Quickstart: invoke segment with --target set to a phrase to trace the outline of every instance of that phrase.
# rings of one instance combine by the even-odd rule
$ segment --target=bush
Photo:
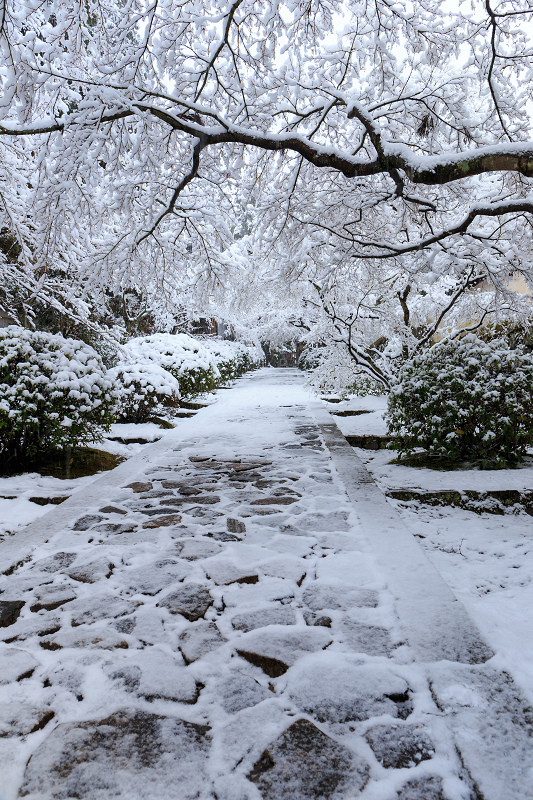
[[[122,422],[141,423],[158,414],[166,407],[176,407],[179,403],[180,389],[178,380],[166,370],[154,363],[138,364],[120,364],[108,371],[108,376],[113,382],[119,393],[120,410],[118,416],[118,421]]]
[[[389,398],[387,418],[389,433],[401,437],[396,448],[407,455],[420,446],[432,454],[436,454],[455,460],[475,460],[483,467],[502,467],[519,462],[533,441],[533,358],[519,349],[511,350],[504,341],[484,342],[471,334],[459,339],[440,343],[408,362],[400,369],[397,382],[393,387]]]
[[[248,371],[256,368],[260,366],[264,363],[264,355],[261,348],[247,345],[240,342],[225,340],[210,339],[202,342],[214,356],[220,375],[220,382],[225,383],[243,375]]]
[[[185,398],[190,398],[213,390],[219,377],[219,373],[214,356],[202,343],[185,334],[178,334],[174,335],[161,333],[145,337],[140,337],[130,340],[124,346],[127,361],[134,364],[153,363],[163,368],[176,378],[179,384],[180,395]]]
[[[31,458],[39,452],[73,445],[88,444],[98,440],[114,419],[116,407],[116,395],[100,358],[93,348],[83,342],[65,338],[59,334],[29,331],[16,325],[0,329],[0,454],[4,460]]]

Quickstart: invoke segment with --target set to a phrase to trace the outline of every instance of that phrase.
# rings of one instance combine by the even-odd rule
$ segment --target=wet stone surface
[[[194,421],[183,421],[186,440],[175,435],[166,452],[145,460],[127,484],[109,489],[32,552],[22,552],[17,568],[0,578],[0,761],[6,767],[9,795],[39,800],[97,800],[177,797],[181,800],[349,800],[365,789],[378,796],[384,771],[399,800],[447,800],[440,777],[432,776],[433,744],[441,772],[456,781],[461,772],[453,744],[430,740],[416,713],[441,714],[429,701],[429,687],[418,671],[416,686],[404,677],[410,654],[398,640],[394,604],[369,553],[368,542],[335,471],[297,372],[263,370],[242,382],[242,398],[228,410],[204,409]],[[425,776],[408,773],[424,760]]]

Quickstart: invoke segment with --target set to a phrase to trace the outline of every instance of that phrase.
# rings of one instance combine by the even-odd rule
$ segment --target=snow
[[[148,422],[146,423],[115,423],[110,426],[110,430],[107,435],[107,439],[144,439],[148,442],[156,441],[162,437],[167,432],[156,423]]]
[[[450,732],[452,721],[435,706],[428,681],[434,678],[451,717],[461,712],[466,743],[461,745],[487,784],[495,767],[514,774],[510,798],[524,800],[529,797],[522,730],[502,711],[495,723],[491,716],[484,679],[506,663],[501,638],[488,636],[498,655],[489,664],[479,663],[469,673],[458,660],[418,659],[417,644],[405,636],[405,613],[424,619],[424,609],[406,611],[397,587],[412,581],[408,560],[420,548],[412,538],[406,561],[401,523],[381,496],[379,503],[396,519],[396,550],[389,553],[401,581],[395,584],[376,547],[382,511],[375,502],[372,518],[359,513],[341,469],[342,457],[325,449],[321,421],[328,416],[302,385],[303,376],[295,371],[264,369],[242,380],[214,404],[139,452],[112,472],[100,476],[42,521],[0,545],[0,560],[18,567],[1,581],[2,599],[26,601],[17,622],[1,630],[5,648],[25,652],[38,663],[32,675],[1,687],[0,700],[21,703],[15,737],[0,738],[0,761],[5,765],[4,800],[14,800],[23,784],[31,797],[51,798],[67,788],[72,795],[95,781],[91,799],[117,794],[135,798],[155,789],[161,798],[173,797],[172,778],[184,770],[184,797],[206,798],[213,790],[228,800],[252,800],[258,793],[246,778],[267,746],[275,752],[295,720],[314,720],[325,741],[337,743],[359,760],[370,779],[364,794],[372,800],[389,800],[406,780],[430,775],[443,778],[449,800],[467,800],[471,789]],[[420,726],[435,745],[435,757],[412,768],[383,769],[364,735],[390,724]],[[477,737],[479,718],[482,713],[497,744],[509,745],[509,753],[481,767],[475,762],[486,741]],[[147,725],[148,746],[128,763],[124,732],[130,724]],[[419,581],[433,574],[432,595],[450,600],[420,553],[421,567],[411,559]],[[181,519],[158,528],[150,527],[169,503]],[[44,709],[56,715],[41,731],[30,732]],[[90,513],[106,517],[75,530],[76,520]],[[295,503],[253,505],[255,499],[295,498]],[[228,540],[229,520],[240,521],[245,529]],[[31,610],[42,599],[64,600],[50,609]],[[157,770],[142,768],[144,758],[163,758]],[[460,641],[466,616],[457,603],[460,626],[453,632]],[[59,761],[66,767],[59,787],[53,765]],[[330,624],[312,624],[315,614],[327,615]],[[174,766],[176,752],[188,760],[185,767]],[[105,753],[99,736],[109,736],[110,747]],[[89,569],[91,580],[81,580],[80,567]],[[78,757],[89,740],[91,757]],[[496,800],[496,796],[483,784],[486,800]],[[143,492],[131,482],[153,483]],[[100,511],[105,504],[127,513]],[[180,485],[200,494],[182,495]]]

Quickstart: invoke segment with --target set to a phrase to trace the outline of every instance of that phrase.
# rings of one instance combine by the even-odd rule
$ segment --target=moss
[[[93,448],[73,448],[70,452],[66,450],[54,450],[43,454],[34,459],[10,464],[3,468],[1,475],[8,476],[22,474],[26,472],[37,472],[42,475],[65,479],[73,479],[87,476],[113,469],[126,459],[101,450]]]

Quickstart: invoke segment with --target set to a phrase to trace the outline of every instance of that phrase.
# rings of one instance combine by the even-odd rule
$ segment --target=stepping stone
[[[89,529],[92,525],[102,521],[105,518],[98,514],[90,514],[82,517],[77,520],[72,529],[75,531],[84,531]]]
[[[216,532],[212,533],[205,534],[209,537],[222,542],[228,542],[241,541],[240,537],[229,533],[223,532]]]
[[[256,705],[264,700],[273,697],[271,692],[249,676],[237,673],[217,684],[217,700],[226,712],[233,714],[245,709]]]
[[[24,601],[0,601],[0,627],[7,627],[12,625],[16,622],[25,603]]]
[[[232,518],[227,518],[226,523],[228,532],[233,533],[242,533],[246,532],[246,528],[245,523],[240,520]]]
[[[190,561],[195,561],[201,559],[207,558],[219,553],[224,548],[218,543],[201,538],[177,542],[175,546],[175,552],[183,559]]]
[[[137,528],[136,524],[130,523],[101,523],[93,526],[92,530],[98,533],[111,533],[117,535],[119,535],[133,531]]]
[[[270,625],[292,625],[296,624],[296,616],[294,610],[288,606],[282,606],[278,608],[267,608],[252,612],[238,615],[232,618],[231,623],[234,629],[246,632]]]
[[[138,693],[150,700],[156,699],[165,699],[177,702],[192,703],[196,701],[198,694],[196,683],[191,672],[184,666],[180,656],[178,661],[170,654],[155,647],[150,647],[135,654],[131,661],[141,669],[141,676],[138,687]]]
[[[443,790],[443,785],[442,778],[435,776],[426,776],[409,781],[403,785],[396,795],[397,800],[446,800]]]
[[[8,684],[14,681],[18,681],[30,676],[38,665],[38,661],[27,651],[2,645],[0,648],[0,685]]]
[[[385,714],[398,718],[403,718],[409,700],[408,685],[404,679],[399,677],[385,667],[370,665],[358,665],[336,653],[327,652],[312,660],[306,659],[292,668],[288,677],[287,689],[289,696],[302,711],[316,717],[320,722],[341,723],[364,720]]]
[[[280,496],[276,497],[271,497],[256,499],[258,500],[251,501],[250,505],[256,506],[271,505],[289,505],[293,503],[298,502],[298,499],[293,497],[287,496]]]
[[[304,611],[304,614],[303,614],[306,624],[312,626],[317,626],[330,628],[332,624],[332,618],[326,615],[321,614],[308,611]]]
[[[168,498],[173,496],[173,492],[169,490],[159,489],[154,489],[148,492],[140,494],[142,500],[146,500],[159,498],[163,497]]]
[[[255,784],[264,800],[342,800],[360,793],[368,781],[369,767],[360,757],[322,732],[310,721],[302,719],[294,723],[265,750],[247,777]]]
[[[219,647],[227,641],[221,634],[217,626],[213,623],[208,623],[203,621],[195,623],[180,635],[179,640],[179,646],[183,656],[187,664],[191,663],[199,659],[213,650]]]
[[[434,754],[434,746],[426,731],[416,725],[398,726],[379,725],[369,730],[365,736],[379,762],[386,768],[405,768],[414,766],[422,761],[430,759]]]
[[[94,583],[104,578],[110,578],[115,565],[107,558],[104,556],[88,561],[82,560],[81,563],[74,562],[67,572],[68,576],[74,580],[85,583]]]
[[[302,656],[309,652],[321,651],[332,642],[331,635],[323,628],[307,628],[299,631],[268,631],[262,630],[245,635],[237,644],[237,654],[252,664],[260,668],[271,677],[280,677]]]
[[[0,738],[19,736],[24,736],[42,729],[54,718],[55,714],[49,707],[43,703],[35,705],[23,699],[19,700],[14,700],[10,699],[0,705]]]
[[[270,559],[258,565],[259,571],[268,576],[283,578],[292,580],[300,586],[305,576],[309,565],[302,559],[289,555],[285,555],[280,557]]]
[[[329,609],[334,610],[341,609],[345,610],[353,607],[368,607],[372,608],[377,607],[379,596],[377,592],[365,589],[359,590],[349,590],[344,586],[339,586],[324,584],[319,582],[315,582],[304,592],[303,597],[304,602],[312,611],[321,611],[325,609]]]
[[[207,589],[199,584],[192,583],[186,584],[176,591],[168,595],[157,603],[157,607],[165,607],[173,614],[180,614],[190,621],[195,621],[204,616],[207,610],[213,603],[213,599]]]
[[[41,610],[53,610],[65,604],[75,600],[77,596],[70,586],[52,585],[45,585],[36,591],[35,595],[37,600],[29,609],[33,612],[37,612]]]
[[[176,508],[168,507],[160,507],[156,508],[149,507],[134,509],[131,510],[138,511],[146,516],[167,515],[171,515],[176,514]]]
[[[364,624],[351,619],[344,619],[342,629],[344,640],[349,647],[356,652],[376,656],[389,656],[394,649],[387,629],[381,627]]]
[[[72,603],[69,607],[71,614],[71,623],[72,627],[77,627],[81,625],[96,622],[102,619],[117,618],[131,613],[138,607],[138,603],[127,600],[115,595],[107,594],[101,594],[96,596],[80,598]]]
[[[168,797],[172,787],[179,787],[179,800],[197,800],[208,783],[207,766],[209,756],[208,727],[175,718],[170,718],[142,711],[124,710],[97,721],[63,723],[57,726],[32,755],[26,768],[20,794],[46,797],[50,800],[73,797],[83,800],[100,800],[108,798]]]
[[[203,566],[208,578],[214,581],[215,585],[229,585],[233,583],[258,583],[259,577],[256,570],[245,566],[242,566],[228,559],[215,557],[206,560]]]
[[[139,493],[149,491],[153,488],[153,484],[150,482],[134,482],[122,488],[131,488],[134,493]]]
[[[163,527],[167,527],[172,525],[177,524],[181,521],[182,517],[178,514],[172,514],[166,515],[160,517],[156,517],[144,523],[142,527],[146,529]]]
[[[121,508],[115,506],[109,505],[111,506],[106,506],[98,510],[102,513],[107,514],[115,513],[116,514],[125,515],[129,512]]]
[[[349,531],[349,526],[347,522],[348,516],[345,512],[334,512],[327,514],[320,514],[308,515],[299,518],[298,525],[308,532],[318,532]]]
[[[189,565],[178,562],[172,559],[160,559],[152,563],[136,568],[131,568],[123,571],[122,578],[127,588],[137,593],[153,596],[163,589],[173,584],[182,582],[190,573],[191,569]]]
[[[42,638],[39,643],[42,649],[54,651],[64,648],[101,649],[111,650],[120,649],[128,649],[129,645],[122,634],[108,626],[94,626],[89,629],[81,629],[77,628],[66,629],[64,628],[50,638]]]
[[[75,560],[79,555],[76,553],[59,552],[42,559],[34,563],[32,569],[36,569],[48,573],[56,572],[60,570],[68,568]]]

